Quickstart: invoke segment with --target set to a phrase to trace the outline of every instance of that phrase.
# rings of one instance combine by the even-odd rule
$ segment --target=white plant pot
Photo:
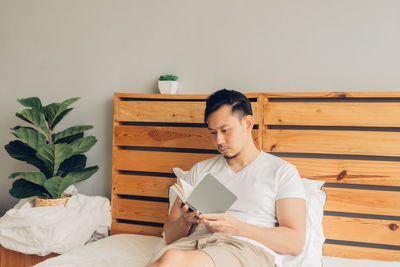
[[[158,84],[159,90],[161,94],[176,94],[178,87],[179,83],[176,81],[160,81],[159,79]]]

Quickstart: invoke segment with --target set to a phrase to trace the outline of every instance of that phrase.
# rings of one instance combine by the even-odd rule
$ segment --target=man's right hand
[[[196,224],[200,223],[200,220],[198,216],[200,215],[200,212],[197,210],[191,210],[188,205],[184,204],[181,199],[178,198],[180,208],[180,212],[183,219],[186,223],[192,225],[190,224],[198,223]]]

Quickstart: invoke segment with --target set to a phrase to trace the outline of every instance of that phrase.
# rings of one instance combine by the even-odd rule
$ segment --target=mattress
[[[133,267],[144,267],[155,251],[163,245],[162,238],[151,236],[128,234],[121,234],[111,236],[72,250],[57,257],[49,259],[34,266],[37,267],[90,267],[101,266],[124,267],[128,266]],[[367,260],[338,258],[334,257],[323,257],[323,267],[400,267],[400,262],[390,262]]]

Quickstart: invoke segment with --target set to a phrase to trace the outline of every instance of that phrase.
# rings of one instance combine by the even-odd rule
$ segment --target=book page
[[[175,183],[175,184],[172,185],[171,188],[184,203],[186,200],[185,192],[183,190],[182,186],[179,185]]]

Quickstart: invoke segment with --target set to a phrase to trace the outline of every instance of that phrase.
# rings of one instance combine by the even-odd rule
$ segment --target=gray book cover
[[[216,179],[213,175],[209,173],[198,183],[190,194],[186,202],[192,209],[196,209],[200,211],[200,213],[206,214],[209,213],[225,213],[233,204],[236,200],[237,196],[233,193],[224,185]]]

